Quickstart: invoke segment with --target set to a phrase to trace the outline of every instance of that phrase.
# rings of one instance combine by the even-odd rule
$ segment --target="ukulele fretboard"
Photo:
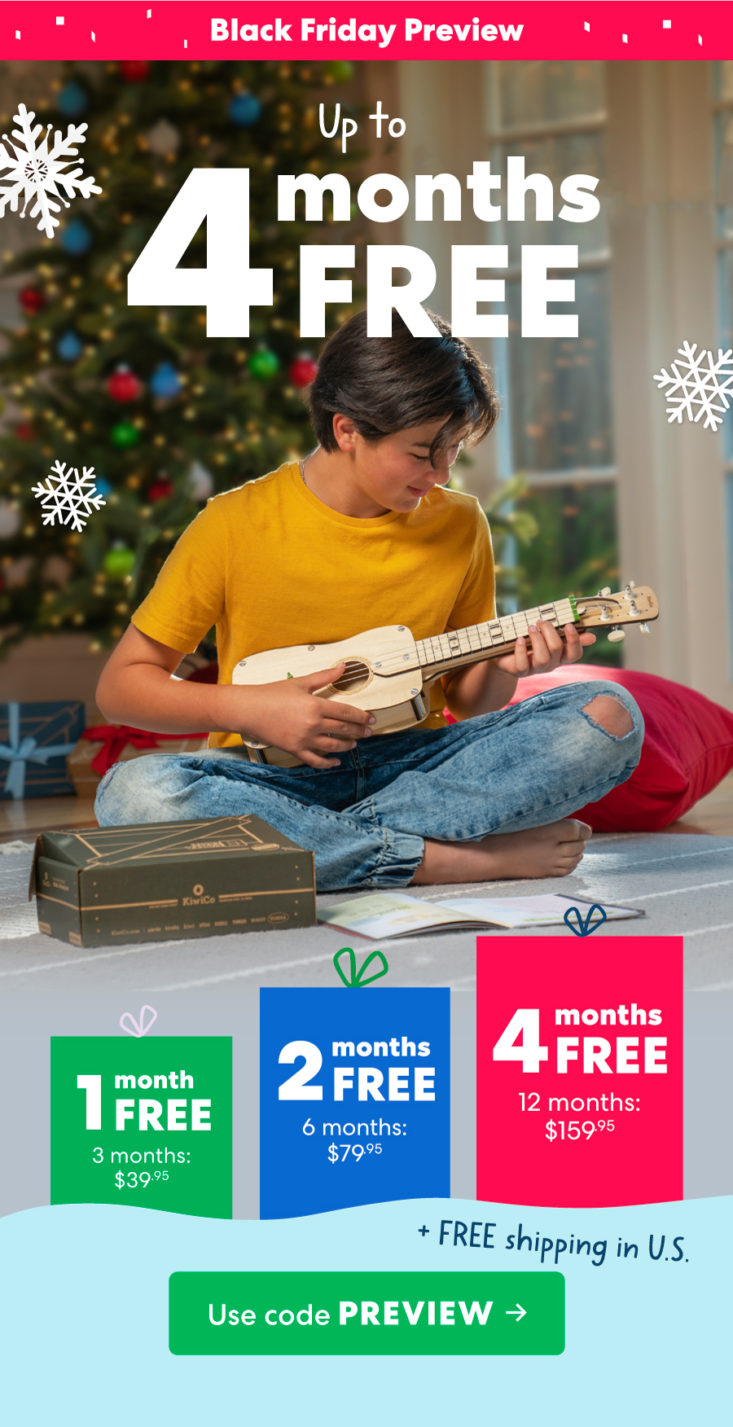
[[[543,619],[558,628],[577,621],[577,613],[568,598],[549,604],[425,639],[416,641],[416,646],[419,664],[423,668],[465,658],[478,653],[514,643],[517,638],[528,635],[530,626]]]

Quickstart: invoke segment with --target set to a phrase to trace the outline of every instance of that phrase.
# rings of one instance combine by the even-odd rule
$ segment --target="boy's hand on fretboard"
[[[595,643],[597,638],[590,632],[580,633],[575,625],[569,622],[564,628],[565,639],[553,625],[546,621],[538,621],[537,626],[530,626],[529,638],[518,637],[513,653],[495,659],[497,667],[518,678],[534,674],[551,672],[561,665],[577,662],[583,655],[583,649]]]

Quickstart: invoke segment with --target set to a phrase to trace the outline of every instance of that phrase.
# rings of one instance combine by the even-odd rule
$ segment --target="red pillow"
[[[208,684],[216,684],[218,679],[218,665],[215,661],[198,667],[185,676],[187,682],[198,682]]]
[[[645,719],[645,733],[640,761],[630,778],[598,801],[579,810],[579,814],[596,831],[660,830],[684,815],[701,798],[711,791],[733,767],[733,714],[697,692],[656,675],[580,663],[562,668],[551,674],[531,676],[519,681],[512,704],[561,684],[601,678],[619,684],[634,697]]]

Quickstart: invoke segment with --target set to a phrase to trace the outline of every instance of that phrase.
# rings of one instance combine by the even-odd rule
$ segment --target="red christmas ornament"
[[[300,354],[292,363],[289,368],[289,376],[292,383],[299,388],[304,388],[311,384],[318,372],[318,363],[307,354]]]
[[[156,503],[169,497],[173,492],[173,483],[168,477],[163,477],[152,483],[148,489],[147,496],[148,500],[152,503]]]
[[[19,294],[19,302],[24,312],[30,316],[35,316],[46,306],[46,295],[41,289],[32,287],[26,287],[21,290]]]
[[[126,366],[119,366],[107,381],[107,392],[112,399],[121,404],[133,402],[139,397],[142,391],[142,384],[138,377]]]
[[[132,61],[120,62],[120,72],[125,80],[129,84],[134,84],[143,83],[148,75],[150,67],[149,62],[140,60],[141,61]]]
[[[17,438],[26,441],[31,441],[35,439],[35,432],[30,422],[21,422],[15,428],[15,434]]]

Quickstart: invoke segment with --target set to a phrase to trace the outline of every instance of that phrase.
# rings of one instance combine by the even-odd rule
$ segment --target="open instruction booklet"
[[[580,918],[585,919],[592,908],[599,908],[600,904],[587,899],[556,894],[543,894],[509,898],[469,897],[450,898],[440,902],[429,901],[402,893],[367,893],[319,911],[319,921],[358,935],[378,939],[449,929],[493,928],[510,929],[525,927],[562,925],[569,908],[577,907]],[[605,903],[602,908],[606,920],[619,920],[644,916],[644,911]],[[600,911],[595,910],[592,920],[602,919]]]

